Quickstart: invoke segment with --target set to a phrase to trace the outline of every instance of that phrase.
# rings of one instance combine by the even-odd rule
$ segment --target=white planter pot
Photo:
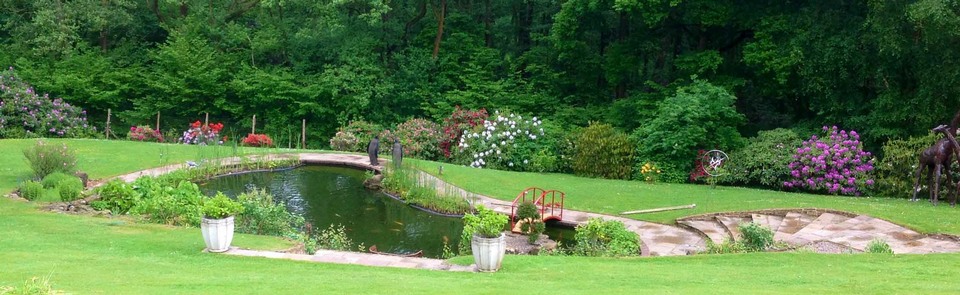
[[[474,234],[471,241],[471,247],[476,265],[479,271],[484,272],[495,272],[500,269],[505,252],[505,235],[501,233],[500,237],[494,238],[484,238]]]
[[[224,252],[228,250],[232,241],[234,233],[234,217],[232,216],[222,219],[212,219],[202,218],[201,230],[206,247],[209,252]]]

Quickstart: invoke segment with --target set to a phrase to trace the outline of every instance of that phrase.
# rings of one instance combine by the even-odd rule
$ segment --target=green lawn
[[[959,289],[960,255],[823,255],[804,253],[772,253],[619,259],[568,257],[507,256],[502,271],[493,274],[459,273],[311,263],[202,253],[203,243],[198,229],[134,223],[128,220],[66,215],[38,211],[35,204],[0,198],[0,285],[17,285],[30,278],[48,276],[54,288],[77,294],[314,294],[377,294],[418,293],[441,294],[472,293],[531,294],[609,294],[613,293],[730,294],[755,293],[780,294],[857,293],[861,294],[932,293],[950,294]],[[741,208],[738,204],[722,205],[722,200],[748,200],[769,195],[817,200],[830,198],[718,187],[716,191],[695,186],[655,185],[647,189],[659,193],[663,201],[605,203],[587,200],[573,201],[579,196],[589,195],[589,188],[568,188],[573,206],[611,212],[654,204],[679,204],[695,200],[703,211],[707,205],[726,210]],[[157,144],[79,140],[65,142],[80,151],[81,168],[95,177],[103,177],[160,165]],[[513,185],[525,186],[524,177],[543,186],[558,184],[583,186],[596,181],[595,192],[604,194],[624,189],[623,199],[639,195],[625,193],[638,188],[635,183],[580,179],[559,175],[518,174],[480,170],[463,170],[445,164],[445,177],[476,191],[501,190],[504,196],[514,195]],[[0,191],[10,191],[28,172],[20,152],[30,141],[0,140]],[[257,248],[277,248],[287,245],[278,239],[240,235],[236,244]],[[198,147],[169,146],[170,163],[192,159],[198,154]],[[916,215],[913,210],[925,210],[921,204],[886,205],[903,209],[906,215]],[[888,201],[841,198],[853,207],[859,201],[884,205]],[[475,173],[476,187],[457,177],[468,178],[467,171]],[[670,195],[716,192],[702,196],[675,197]],[[765,206],[759,202],[747,202],[742,208]],[[657,193],[650,192],[640,197],[651,200]],[[669,220],[668,215],[642,217]],[[714,203],[700,203],[710,197],[717,199]],[[456,262],[470,261],[470,257],[459,257]],[[936,212],[953,212],[939,207]]]
[[[618,214],[624,211],[695,204],[697,208],[647,214],[629,215],[625,217],[664,223],[674,223],[675,219],[686,216],[706,213],[781,208],[825,208],[869,215],[889,220],[926,233],[939,233],[960,234],[960,208],[951,207],[943,202],[936,208],[926,201],[910,202],[906,199],[828,196],[723,186],[712,188],[707,185],[658,183],[650,184],[642,182],[584,178],[562,174],[523,173],[481,169],[424,161],[415,161],[421,169],[435,175],[440,164],[444,166],[441,178],[466,190],[511,201],[524,189],[532,186],[563,191],[567,194],[566,208],[611,214]]]

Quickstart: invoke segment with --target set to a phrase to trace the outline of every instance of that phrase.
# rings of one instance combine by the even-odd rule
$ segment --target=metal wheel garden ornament
[[[720,150],[710,150],[702,155],[701,161],[704,172],[713,177],[717,177],[723,175],[723,170],[721,169],[728,159],[727,154]]]

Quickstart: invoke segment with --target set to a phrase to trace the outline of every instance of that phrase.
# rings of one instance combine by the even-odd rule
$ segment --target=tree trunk
[[[164,23],[164,19],[160,10],[159,4],[159,0],[152,0],[152,7],[150,7],[155,14],[157,18],[159,23]]]
[[[483,19],[484,25],[484,31],[485,45],[488,47],[492,47],[492,38],[491,17],[492,19],[491,12],[491,5],[490,0],[485,0],[485,11]]]
[[[434,60],[437,59],[440,47],[440,45],[443,33],[445,18],[445,12],[447,4],[446,0],[441,0],[441,4],[438,13],[437,11],[438,24],[438,28],[437,33],[434,44],[433,55],[432,55]]]
[[[413,25],[417,23],[425,17],[426,11],[427,0],[420,2],[417,14],[410,20],[405,24],[404,29],[403,35],[401,38],[403,44],[407,44],[407,37]]]
[[[102,53],[106,53],[108,49],[108,43],[109,33],[108,29],[105,25],[100,31],[99,38],[99,42]],[[109,4],[108,0],[101,0],[102,9],[105,11],[109,11]]]

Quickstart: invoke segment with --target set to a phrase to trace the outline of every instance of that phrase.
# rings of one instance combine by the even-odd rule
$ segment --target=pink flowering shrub
[[[793,156],[794,161],[789,164],[791,179],[783,183],[785,188],[792,188],[816,192],[825,192],[833,194],[860,195],[875,183],[869,174],[874,168],[871,152],[863,151],[859,136],[855,131],[839,130],[835,125],[831,128],[824,126],[823,131],[828,134],[826,138],[818,138],[815,134],[801,145]]]
[[[456,106],[455,110],[449,117],[444,119],[442,130],[443,135],[443,139],[438,146],[446,158],[451,158],[464,132],[472,129],[486,121],[489,116],[485,109],[475,110],[466,110]]]
[[[154,130],[148,126],[133,126],[128,133],[128,139],[135,141],[148,141],[163,142],[163,135],[158,130]]]
[[[179,142],[186,144],[205,145],[223,144],[224,141],[226,141],[226,137],[220,137],[219,133],[223,128],[225,126],[221,123],[210,123],[204,126],[199,120],[190,124],[190,128],[184,132],[181,138],[179,138]]]
[[[394,134],[399,140],[403,147],[404,155],[421,159],[434,160],[441,158],[440,142],[445,138],[439,125],[433,122],[423,119],[416,118],[407,121],[398,125]],[[393,140],[381,135],[381,150],[392,150]]]
[[[4,71],[0,72],[0,138],[7,137],[91,137],[96,135],[96,129],[88,124],[85,111],[78,107],[70,105],[59,98],[51,99],[48,94],[38,95],[29,84],[17,77],[12,67]]]

